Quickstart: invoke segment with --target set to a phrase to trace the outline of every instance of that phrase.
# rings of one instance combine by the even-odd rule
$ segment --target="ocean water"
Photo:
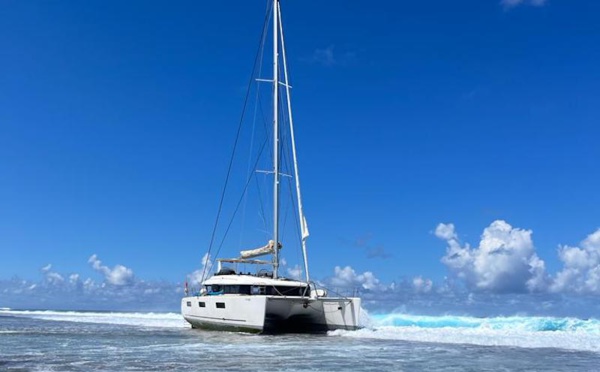
[[[563,371],[600,371],[600,321],[592,319],[525,317],[481,318],[447,316],[430,317],[401,314],[377,314],[364,319],[366,328],[358,331],[333,331],[326,335],[290,335],[268,336],[191,330],[178,313],[136,313],[25,311],[2,309],[0,313],[0,371],[281,371]]]

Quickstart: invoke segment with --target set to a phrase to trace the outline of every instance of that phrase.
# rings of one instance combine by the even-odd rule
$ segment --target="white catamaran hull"
[[[182,314],[186,321],[194,328],[250,332],[257,333],[284,333],[288,332],[307,333],[318,333],[337,329],[354,330],[360,328],[359,323],[361,304],[360,298],[332,298],[324,297],[313,299],[305,297],[289,297],[258,295],[249,296],[225,295],[221,296],[198,296],[184,297],[181,304]]]

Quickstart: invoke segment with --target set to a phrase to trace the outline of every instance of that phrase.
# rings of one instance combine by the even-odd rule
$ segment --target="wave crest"
[[[171,328],[175,327],[179,328],[187,326],[182,316],[177,313],[138,313],[116,312],[90,312],[68,311],[52,311],[16,310],[0,310],[0,315],[22,317],[45,320],[105,324],[128,325],[135,326],[152,327]]]

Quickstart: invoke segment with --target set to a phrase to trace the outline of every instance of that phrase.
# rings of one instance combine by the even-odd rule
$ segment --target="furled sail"
[[[256,249],[240,251],[240,257],[243,259],[248,259],[268,254],[273,254],[274,252],[274,247],[275,245],[273,240],[269,240],[268,244],[262,247]],[[278,245],[278,249],[282,249],[282,245],[280,242]]]

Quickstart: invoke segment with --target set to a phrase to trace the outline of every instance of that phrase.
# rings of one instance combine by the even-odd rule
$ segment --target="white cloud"
[[[559,257],[564,265],[563,269],[556,275],[550,289],[554,292],[570,292],[600,294],[600,229],[587,236],[585,240],[581,242],[581,247],[560,246],[558,251]]]
[[[439,238],[444,240],[457,239],[457,236],[455,232],[455,228],[454,224],[451,223],[447,224],[440,223],[436,228],[435,233],[434,231],[435,236]]]
[[[436,236],[447,241],[448,245],[445,256],[441,259],[443,263],[472,289],[495,292],[511,292],[540,291],[546,288],[547,282],[545,264],[536,254],[531,237],[532,231],[514,228],[504,221],[497,220],[484,230],[478,247],[472,249],[467,243],[464,247],[460,245],[452,224],[445,225],[440,223],[436,229]]]
[[[302,274],[303,272],[302,268],[298,265],[296,265],[292,268],[287,268],[287,272],[290,277],[297,280],[301,279]]]
[[[53,271],[53,266],[49,264],[41,268],[42,277],[37,282],[21,279],[17,277],[7,280],[0,278],[0,307],[25,308],[67,309],[90,310],[143,310],[154,311],[174,310],[179,302],[183,286],[179,283],[174,283],[162,281],[150,281],[136,280],[131,270],[119,264],[112,269],[104,267],[94,254],[89,261],[95,269],[105,274],[106,281],[96,282],[89,278],[82,280],[80,275],[76,273],[66,274]],[[114,285],[125,282],[129,285]]]
[[[328,67],[336,64],[337,63],[336,59],[334,55],[334,47],[335,46],[331,45],[326,48],[322,49],[316,49],[313,54],[313,61]]]
[[[343,66],[354,63],[357,59],[358,51],[345,48],[338,48],[334,45],[330,45],[324,48],[315,49],[311,57],[306,60],[310,63],[315,64],[319,64],[326,67],[339,66]]]
[[[424,279],[420,276],[413,278],[412,285],[413,283],[414,290],[418,293],[428,293],[432,290],[433,284],[433,282],[429,279]],[[390,288],[393,289],[393,287]]]
[[[44,274],[44,278],[47,284],[53,286],[58,286],[64,283],[64,279],[62,275],[61,275],[56,272],[51,271],[52,266],[53,265],[49,264],[41,268],[42,273]]]
[[[545,5],[546,1],[547,0],[501,0],[501,4],[506,8],[511,8],[520,5],[525,5],[525,4],[539,7]]]
[[[334,270],[335,271],[335,275],[331,280],[332,285],[345,288],[350,288],[358,286],[364,288],[362,289],[374,290],[378,289],[380,281],[376,278],[372,272],[368,271],[361,274],[356,274],[355,270],[349,266],[343,268],[336,266]]]
[[[120,286],[130,284],[133,280],[134,275],[132,270],[122,265],[118,264],[114,268],[110,269],[109,267],[102,265],[102,262],[98,259],[96,254],[93,254],[88,261],[92,266],[95,270],[103,274],[107,282],[113,285]]]
[[[213,265],[210,255],[207,252],[203,257],[201,263],[201,268],[193,272],[187,276],[189,283],[192,287],[196,287],[200,285],[204,280],[206,278],[210,275]]]

